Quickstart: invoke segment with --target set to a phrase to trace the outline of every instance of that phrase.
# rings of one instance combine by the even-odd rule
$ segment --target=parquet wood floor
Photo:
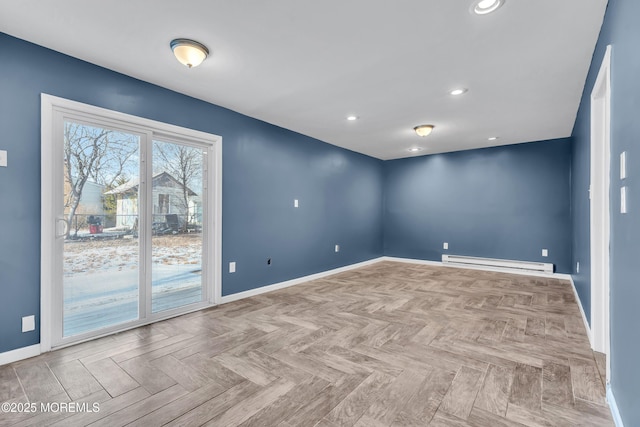
[[[554,279],[390,262],[383,262],[304,284],[201,311],[0,367],[0,402],[99,402],[99,412],[0,413],[0,425],[33,426],[276,426],[365,427],[388,426],[613,426],[602,381],[603,359],[591,352],[570,283]]]

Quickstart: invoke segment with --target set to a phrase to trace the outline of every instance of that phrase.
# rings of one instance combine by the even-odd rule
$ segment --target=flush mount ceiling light
[[[413,147],[408,149],[409,152],[418,152],[423,150],[423,148],[419,147]]]
[[[456,88],[458,89],[454,89],[449,92],[451,96],[458,96],[463,94],[467,92],[469,90],[465,88]]]
[[[350,121],[354,121],[358,119],[358,116],[352,115],[351,115],[347,117],[347,120]]]
[[[505,0],[479,0],[474,3],[472,7],[472,11],[476,14],[480,15],[484,15],[493,12],[499,8],[504,4]]]
[[[173,52],[178,61],[189,68],[195,67],[201,64],[209,54],[207,47],[200,43],[189,39],[179,38],[171,41],[170,45]]]
[[[492,136],[494,137],[489,137],[488,140],[490,141],[494,141],[498,139],[498,137]]]
[[[422,137],[428,136],[433,130],[434,129],[434,125],[421,125],[414,127],[416,134]]]

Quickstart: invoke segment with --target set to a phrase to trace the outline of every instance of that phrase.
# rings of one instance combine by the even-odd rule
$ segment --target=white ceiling
[[[425,148],[418,155],[565,137],[570,136],[589,65],[608,0],[507,0],[504,6],[494,13],[480,17],[469,12],[473,0],[312,0],[129,0],[120,2],[76,0],[0,0],[0,31],[131,76],[180,92],[354,151],[382,159],[390,159],[413,156],[407,149],[416,145]],[[201,66],[190,70],[175,61],[168,42],[179,37],[192,38],[208,46],[212,54]],[[435,124],[433,135],[421,139],[411,129],[422,123]],[[461,86],[470,89],[464,96],[452,97],[448,91]],[[360,119],[350,123],[345,118],[354,113]],[[497,141],[487,141],[489,136],[500,136]]]

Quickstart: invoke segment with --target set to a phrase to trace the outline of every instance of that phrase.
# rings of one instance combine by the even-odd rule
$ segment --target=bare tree
[[[123,176],[127,164],[133,155],[138,153],[138,137],[120,132],[72,122],[65,122],[64,129],[65,179],[65,210],[67,214],[67,238],[70,233],[72,222],[79,206],[86,183],[92,181],[110,187]]]
[[[186,219],[183,226],[183,231],[187,231],[190,221],[190,187],[194,185],[195,181],[202,179],[202,150],[197,148],[177,144],[154,141],[154,168],[165,171],[171,175],[180,183],[182,198],[180,202],[186,213]]]

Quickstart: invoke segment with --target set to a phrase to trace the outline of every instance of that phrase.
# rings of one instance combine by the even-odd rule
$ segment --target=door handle
[[[63,218],[57,218],[56,221],[56,238],[60,238],[65,237],[69,229],[69,226],[67,221]],[[62,227],[62,231],[60,234],[59,231]]]

